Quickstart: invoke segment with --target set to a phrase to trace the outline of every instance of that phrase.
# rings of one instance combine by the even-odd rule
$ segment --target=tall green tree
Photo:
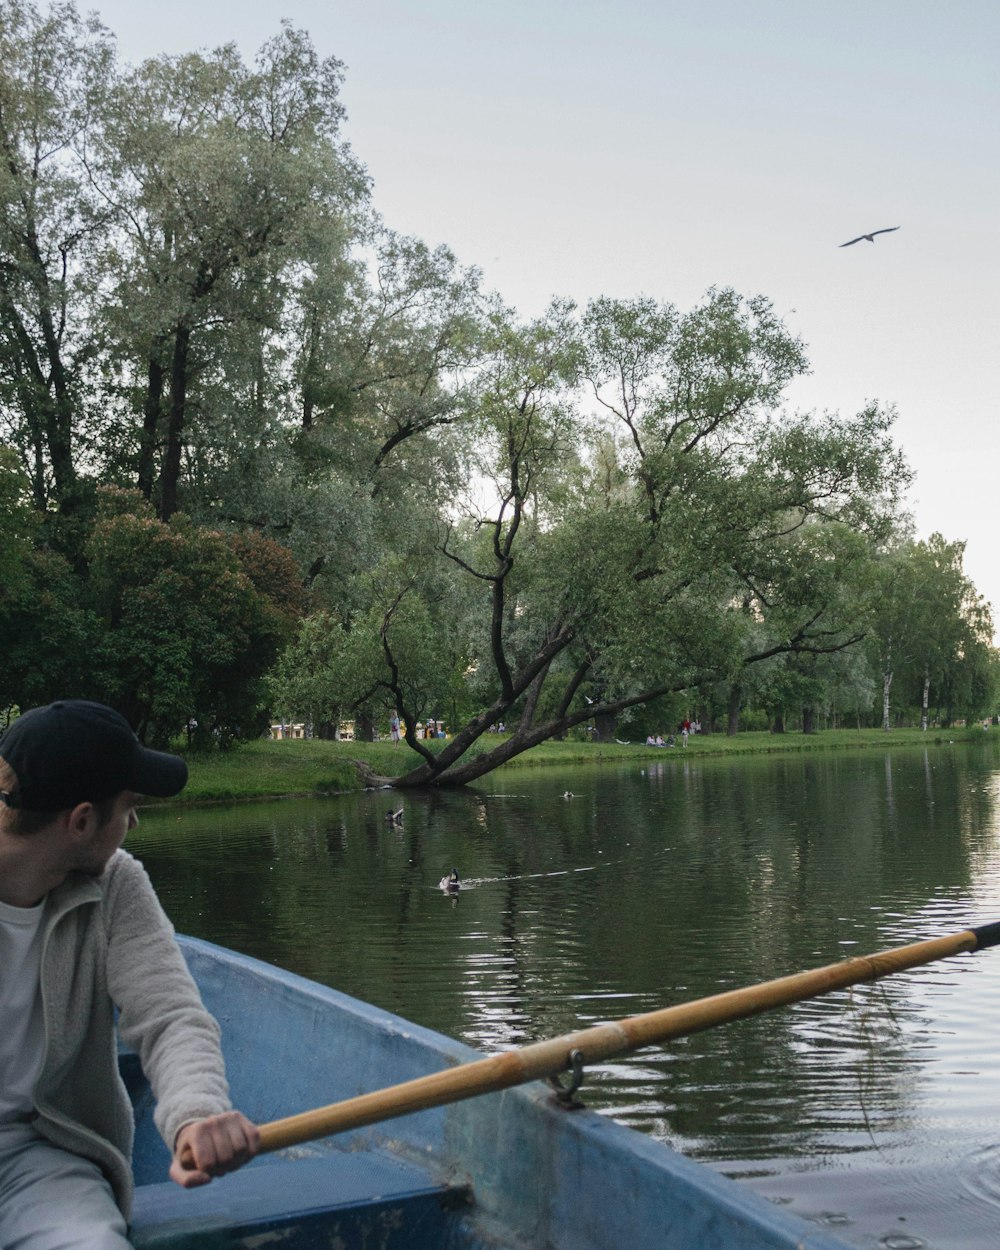
[[[909,554],[909,543],[892,544],[883,554],[877,568],[877,593],[873,607],[871,645],[880,678],[882,727],[887,733],[891,726],[892,690],[904,683],[912,671],[917,645],[917,610],[919,595]]]
[[[940,692],[939,705],[951,710],[954,705],[948,692],[962,690],[962,714],[975,715],[989,704],[989,686],[977,679],[966,685],[962,675],[989,671],[988,657],[993,628],[991,611],[963,570],[964,542],[947,542],[939,533],[925,541],[905,540],[890,547],[879,562],[878,589],[872,607],[872,643],[882,679],[882,728],[891,727],[891,691],[896,690],[903,705],[919,706],[922,729],[928,728],[932,691]]]
[[[304,272],[289,307],[292,373],[287,412],[287,451],[281,455],[281,472],[270,477],[268,513],[282,517],[289,530],[280,537],[298,552],[310,584],[333,611],[349,616],[361,607],[355,591],[359,575],[370,569],[382,548],[399,549],[415,526],[421,533],[460,487],[469,420],[465,375],[476,358],[480,299],[477,273],[462,269],[446,248],[430,249],[418,241],[400,237],[373,218],[359,239],[347,266],[318,242],[315,257]]]
[[[429,753],[400,785],[461,783],[594,715],[610,716],[673,691],[691,689],[778,654],[834,651],[860,640],[864,627],[843,591],[844,569],[863,560],[886,530],[906,481],[905,465],[888,437],[891,415],[871,407],[852,419],[780,417],[776,409],[783,385],[805,366],[801,347],[780,325],[767,302],[721,290],[688,315],[647,303],[597,302],[579,324],[570,307],[558,304],[540,321],[522,327],[500,309],[491,317],[477,403],[483,480],[491,482],[496,503],[448,529],[440,550],[477,590],[464,628],[470,641],[470,669],[484,697],[480,709],[439,753]],[[464,756],[493,723],[514,726],[511,735],[471,760]],[[589,414],[581,409],[583,379],[600,402]]]
[[[921,729],[928,729],[931,690],[936,687],[942,692],[963,690],[958,704],[962,714],[976,715],[986,704],[989,687],[975,679],[963,681],[960,674],[964,668],[970,673],[977,667],[977,658],[981,652],[983,672],[988,668],[985,659],[991,641],[993,624],[990,609],[963,570],[964,542],[948,543],[938,532],[925,541],[916,543],[910,551],[917,600],[915,608],[919,630],[914,649],[915,665],[920,686]],[[950,710],[955,706],[953,694],[946,702]]]
[[[253,67],[246,66],[231,45],[206,54],[156,58],[125,74],[107,98],[104,126],[90,166],[93,184],[107,202],[121,228],[104,256],[111,310],[108,325],[142,414],[133,448],[136,483],[147,499],[155,496],[160,519],[168,519],[179,506],[184,489],[184,456],[204,469],[232,437],[265,439],[282,352],[281,318],[290,285],[308,258],[309,237],[323,229],[343,250],[350,235],[343,221],[365,197],[366,181],[339,137],[341,64],[317,56],[307,36],[287,26],[262,48]],[[240,397],[239,411],[224,402],[227,387]]]
[[[112,70],[113,48],[109,34],[92,18],[82,19],[71,4],[57,3],[45,14],[26,0],[0,0],[0,436],[18,451],[31,485],[34,506],[43,512],[52,502],[66,514],[80,506],[81,459],[85,455],[86,365],[94,349],[86,272],[109,225],[106,209],[85,185],[81,155],[95,126],[98,102]]]

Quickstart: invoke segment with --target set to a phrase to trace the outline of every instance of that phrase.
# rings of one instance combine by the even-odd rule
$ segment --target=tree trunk
[[[45,481],[44,450],[41,439],[37,438],[33,443],[32,448],[33,455],[31,477],[32,501],[37,512],[44,513],[46,509],[47,499]]]
[[[727,728],[727,736],[733,737],[737,735],[739,730],[739,719],[742,700],[742,688],[738,685],[733,685],[730,689],[728,701]]]
[[[617,729],[618,717],[614,714],[601,714],[594,717],[594,721],[597,732],[595,736],[604,742],[609,742],[614,740],[617,734]]]
[[[138,489],[147,501],[152,498],[155,469],[155,458],[164,387],[165,372],[158,360],[150,358],[147,367],[147,388],[144,402],[143,423],[140,439],[139,458],[137,481]]]
[[[182,444],[182,436],[185,422],[186,392],[188,376],[188,363],[191,331],[189,326],[182,324],[176,327],[170,377],[170,402],[165,453],[161,478],[160,519],[166,522],[177,510]]]
[[[891,670],[884,670],[883,675],[883,705],[882,728],[887,733],[890,729],[890,690],[893,678],[893,674]]]
[[[777,712],[774,717],[771,729],[771,732],[775,734],[783,734],[785,731],[785,724],[783,712]]]
[[[302,373],[301,395],[302,411],[302,429],[312,428],[319,374],[319,368],[317,363],[319,340],[319,311],[312,307],[306,317],[307,326],[306,333],[305,357]]]
[[[802,707],[802,730],[803,734],[811,734],[815,732],[814,719],[814,709],[811,707]]]
[[[57,397],[49,401],[46,415],[48,435],[47,439],[50,461],[61,511],[72,511],[76,501],[75,487],[77,479],[72,453],[70,404],[67,397]]]
[[[44,342],[44,354],[39,354],[37,343],[11,299],[6,297],[0,307],[11,339],[17,349],[10,363],[20,404],[29,428],[33,455],[33,496],[36,507],[42,512],[47,506],[48,496],[44,459],[47,452],[55,488],[55,497],[61,511],[71,510],[75,484],[76,476],[72,455],[72,406],[50,311],[43,307],[38,319]],[[41,298],[46,298],[47,281]]]
[[[926,732],[928,728],[929,716],[929,700],[930,678],[929,673],[925,668],[922,693],[922,701],[921,730]]]
[[[26,240],[32,261],[30,276],[37,295],[37,325],[43,341],[47,375],[45,392],[40,397],[40,408],[46,435],[46,441],[60,512],[72,511],[78,502],[75,488],[77,479],[73,456],[72,433],[73,406],[68,379],[61,352],[65,309],[58,306],[36,233],[36,223],[33,219],[28,223]]]

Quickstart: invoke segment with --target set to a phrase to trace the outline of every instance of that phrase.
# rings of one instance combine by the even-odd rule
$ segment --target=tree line
[[[73,693],[118,706],[150,741],[166,741],[190,720],[222,741],[259,732],[271,714],[306,719],[332,733],[345,716],[371,729],[396,710],[421,761],[401,784],[462,783],[550,737],[587,727],[602,736],[636,737],[646,722],[698,709],[701,721],[734,731],[749,713],[777,725],[793,711],[807,730],[828,717],[973,716],[992,709],[995,670],[990,612],[962,571],[962,544],[914,539],[904,511],[910,472],[892,436],[893,409],[873,403],[851,416],[786,412],[781,395],[807,365],[805,349],[762,296],[714,288],[690,311],[648,298],[553,301],[542,317],[523,319],[448,251],[396,233],[375,212],[367,173],[343,137],[342,65],[317,54],[308,36],[285,23],[248,65],[232,47],[124,65],[109,31],[65,2],[43,11],[24,0],[0,0],[0,507],[4,528],[0,704],[11,708]],[[433,715],[453,731],[442,749],[417,739],[414,726]],[[483,739],[501,721],[510,732]]]

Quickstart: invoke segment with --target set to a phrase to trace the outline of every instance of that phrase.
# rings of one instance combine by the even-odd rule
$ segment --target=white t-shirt
[[[43,902],[31,908],[19,908],[0,902],[0,1021],[4,1022],[0,1034],[0,1147],[11,1143],[12,1138],[24,1135],[33,1112],[32,1090],[42,1064],[44,1039],[43,1017],[40,987]]]

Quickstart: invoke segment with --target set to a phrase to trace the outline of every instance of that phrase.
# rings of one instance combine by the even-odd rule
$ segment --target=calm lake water
[[[144,861],[177,928],[267,960],[491,1051],[1000,918],[1000,737],[977,746],[931,744],[924,750],[705,760],[675,750],[649,765],[497,774],[460,793],[397,796],[381,792],[339,798],[146,812],[128,845]],[[741,1180],[861,1248],[995,1250],[1000,1243],[1000,956],[1000,950],[963,956],[649,1050],[589,1070],[583,1091],[587,1103]],[[454,866],[464,882],[458,897],[444,896],[437,883]],[[402,828],[386,826],[389,804],[406,809]]]

